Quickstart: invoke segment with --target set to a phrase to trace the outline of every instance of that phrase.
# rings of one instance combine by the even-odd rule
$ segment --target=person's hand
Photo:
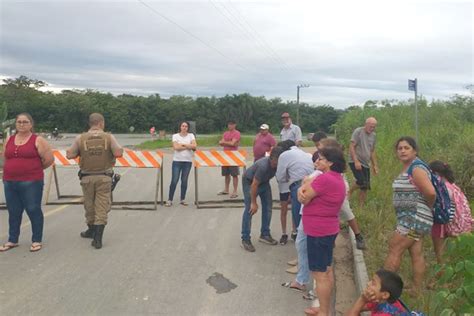
[[[375,166],[374,164],[373,169],[374,175],[377,175],[379,172],[378,166]]]
[[[297,193],[297,198],[299,202],[304,204],[304,203],[306,200],[305,190],[302,188],[300,188]]]
[[[354,161],[355,167],[355,169],[358,170],[362,170],[362,166],[360,162],[361,161],[356,161],[355,163]]]
[[[378,303],[378,300],[376,296],[376,293],[372,290],[368,288],[366,288],[363,292],[361,296],[366,302],[371,302]]]
[[[258,204],[256,203],[251,203],[250,210],[251,211],[249,211],[251,215],[254,215],[258,210]]]
[[[223,144],[223,140],[220,140],[219,142],[219,146],[220,144],[222,147]]]

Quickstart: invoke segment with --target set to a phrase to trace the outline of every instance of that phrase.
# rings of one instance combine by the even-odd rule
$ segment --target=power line
[[[182,31],[199,42],[220,55],[220,56],[229,61],[233,64],[246,71],[250,71],[248,69],[242,65],[226,55],[218,49],[200,38],[189,31],[174,21],[158,11],[141,0],[136,0],[140,3],[154,13],[163,19],[179,28]]]
[[[265,40],[258,32],[247,20],[243,14],[233,5],[232,1],[229,0],[228,3],[237,14],[248,27],[251,30],[255,33],[255,37],[256,37],[258,41],[260,41],[267,50],[268,51],[272,54],[277,61],[279,63],[283,65],[288,71],[291,70],[296,71],[293,69],[289,69],[291,68],[278,54]]]
[[[258,50],[262,55],[269,59],[280,67],[282,63],[275,59],[272,55],[268,53],[265,46],[261,45],[256,37],[251,34],[246,28],[232,12],[222,3],[220,3],[227,13],[226,15],[223,10],[221,10],[212,0],[208,0],[224,18],[234,26],[249,40],[255,43]],[[229,18],[229,14],[233,19]]]

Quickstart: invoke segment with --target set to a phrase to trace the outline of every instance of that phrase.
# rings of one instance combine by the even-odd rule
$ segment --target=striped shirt
[[[395,209],[397,217],[397,225],[405,227],[409,230],[413,230],[422,235],[430,234],[433,223],[433,216],[432,209],[427,204],[425,199],[410,179],[408,173],[404,172],[397,177],[392,184],[393,192],[393,205]],[[414,168],[422,168],[428,175],[431,179],[431,173],[423,165],[418,165]]]

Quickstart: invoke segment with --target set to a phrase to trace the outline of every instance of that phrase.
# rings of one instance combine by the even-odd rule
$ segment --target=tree
[[[47,85],[48,84],[43,81],[34,79],[31,79],[23,75],[19,76],[21,77],[15,78],[11,78],[3,79],[4,84],[11,87],[18,88],[31,88],[38,89]]]

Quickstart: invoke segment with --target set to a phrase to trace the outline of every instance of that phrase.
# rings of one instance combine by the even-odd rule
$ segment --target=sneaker
[[[165,207],[169,207],[172,206],[172,201],[169,200],[165,202]]]
[[[297,237],[297,233],[296,232],[292,232],[291,235],[291,239],[295,242]]]
[[[277,241],[273,239],[270,235],[266,236],[260,236],[259,241],[270,245],[277,245],[278,243]]]
[[[362,235],[360,234],[356,236],[356,248],[360,250],[364,250],[366,249],[366,245]]]
[[[247,240],[242,240],[242,247],[247,251],[251,252],[255,252],[255,249],[253,245],[250,240],[246,241]]]
[[[283,234],[280,239],[279,242],[281,245],[285,245],[286,244],[288,240],[288,236],[287,234]]]

